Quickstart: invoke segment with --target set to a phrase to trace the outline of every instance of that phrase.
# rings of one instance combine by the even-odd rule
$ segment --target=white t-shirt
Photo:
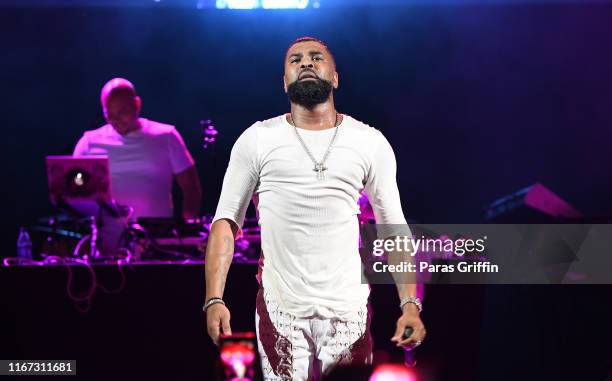
[[[227,218],[242,226],[249,200],[253,196],[261,228],[262,256],[260,271],[262,285],[284,310],[300,317],[319,316],[327,317],[348,315],[366,304],[370,286],[361,282],[361,262],[359,253],[358,200],[363,189],[368,194],[378,224],[406,224],[402,210],[396,180],[396,161],[391,146],[379,131],[346,115],[339,126],[337,138],[325,164],[325,180],[318,180],[313,163],[298,139],[293,126],[282,115],[265,121],[256,123],[243,132],[233,147],[214,220]],[[299,129],[299,133],[317,160],[322,158],[330,143],[336,127],[319,131]]]
[[[78,142],[74,151],[74,156],[106,155],[109,159],[112,197],[119,203],[130,206],[134,208],[133,218],[144,217],[169,217],[173,216],[172,187],[174,175],[181,172],[194,165],[194,161],[186,147],[182,138],[174,126],[164,124],[140,118],[141,128],[122,136],[109,123],[95,130],[85,132],[83,137]]]

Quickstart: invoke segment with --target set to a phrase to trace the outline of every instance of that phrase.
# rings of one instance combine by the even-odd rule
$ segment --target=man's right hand
[[[219,341],[220,329],[224,335],[231,335],[230,318],[230,312],[224,304],[220,303],[212,304],[206,311],[207,329],[208,334],[217,346]]]

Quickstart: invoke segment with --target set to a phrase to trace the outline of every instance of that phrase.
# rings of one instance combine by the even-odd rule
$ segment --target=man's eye
[[[290,61],[291,63],[295,63],[299,61],[299,59],[294,59]]]
[[[322,57],[314,57],[313,60],[318,60],[316,61],[321,60],[322,60]]]

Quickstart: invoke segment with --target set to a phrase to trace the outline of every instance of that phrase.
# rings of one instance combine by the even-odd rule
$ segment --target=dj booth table
[[[205,321],[201,308],[204,298],[203,263],[175,264],[150,263],[122,267],[124,278],[116,265],[93,265],[98,284],[87,312],[79,311],[67,293],[68,269],[64,266],[31,266],[0,268],[1,310],[0,359],[77,359],[77,378],[91,380],[130,379],[211,380],[218,353],[206,334]],[[556,379],[604,380],[609,372],[612,308],[612,288],[608,286],[539,286],[427,285],[423,317],[428,329],[428,338],[417,352],[419,380],[467,380]],[[399,312],[395,287],[390,285],[374,285],[371,300],[373,310],[372,331],[374,339],[376,362],[401,361],[403,354],[390,341]],[[254,330],[255,295],[257,291],[256,264],[232,264],[227,282],[225,298],[232,314],[233,332]],[[81,295],[91,284],[85,266],[71,266],[73,291]]]

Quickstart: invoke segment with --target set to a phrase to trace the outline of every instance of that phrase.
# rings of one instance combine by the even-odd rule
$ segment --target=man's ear
[[[338,88],[339,84],[339,76],[337,72],[334,72],[333,79],[333,88],[336,89]]]
[[[136,110],[139,115],[142,108],[142,101],[140,97],[138,96],[137,95],[134,99]]]
[[[286,78],[283,74],[283,84],[284,92],[287,93],[288,91]]]

